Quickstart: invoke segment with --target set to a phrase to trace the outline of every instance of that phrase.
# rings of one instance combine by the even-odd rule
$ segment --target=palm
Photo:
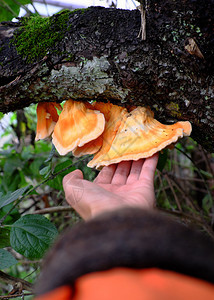
[[[157,154],[155,156],[144,160],[142,159],[138,161],[128,161],[122,162],[117,165],[113,165],[106,167],[104,167],[95,180],[91,182],[83,179],[82,173],[78,170],[71,173],[64,178],[63,183],[67,201],[82,217],[86,219],[90,217],[106,211],[120,208],[124,206],[139,206],[143,208],[153,208],[155,199],[153,180],[158,158]]]
[[[150,196],[150,200],[152,196],[154,201],[155,197],[153,190],[149,187],[149,186],[138,180],[135,183],[129,184],[114,185],[110,184],[99,184],[99,186],[103,188],[106,191],[111,192],[112,196],[116,195],[124,199],[124,201],[132,205],[133,204],[140,204],[147,199],[148,195],[152,195]]]

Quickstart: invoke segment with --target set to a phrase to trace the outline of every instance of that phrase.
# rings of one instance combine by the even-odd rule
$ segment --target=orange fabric
[[[75,293],[72,299],[71,296],[71,288],[67,286],[64,286],[35,299],[38,300],[67,300],[71,299],[76,300],[158,300],[188,300],[192,299],[197,300],[214,300],[214,285],[201,280],[184,275],[169,271],[157,269],[147,269],[139,270],[124,268],[116,268],[111,270],[87,274],[77,279],[75,283]]]
[[[67,300],[72,299],[72,290],[70,286],[65,286],[67,285],[54,289],[54,290],[47,293],[43,295],[36,297],[36,299],[34,300]]]
[[[138,270],[122,268],[114,269],[103,272],[98,272],[81,276],[76,282],[76,291],[73,299],[76,300],[120,300],[118,299],[127,300],[170,300],[188,300],[192,299],[197,300],[214,300],[214,285],[208,283],[204,281],[183,275],[174,272],[156,269]]]

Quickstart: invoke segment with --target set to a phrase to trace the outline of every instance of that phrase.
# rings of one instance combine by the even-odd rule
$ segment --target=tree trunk
[[[214,90],[213,86],[214,78],[214,44],[213,31],[214,1],[179,0],[147,0],[146,13],[146,40],[142,40],[138,35],[141,25],[141,16],[138,10],[133,11],[95,7],[89,8],[84,10],[66,11],[48,18],[42,19],[38,17],[22,19],[17,23],[3,22],[0,26],[0,111],[5,112],[12,111],[40,101],[55,101],[60,102],[70,98],[83,101],[95,99],[99,101],[110,101],[115,104],[127,106],[135,105],[150,106],[158,120],[163,122],[179,120],[189,120],[193,126],[192,137],[211,153],[214,148]]]

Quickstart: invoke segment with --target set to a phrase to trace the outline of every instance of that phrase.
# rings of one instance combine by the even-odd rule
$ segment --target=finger
[[[65,186],[74,180],[79,179],[83,179],[83,172],[82,174],[81,170],[77,169],[78,170],[73,171],[68,174],[64,176],[63,181],[63,187]]]
[[[140,176],[142,167],[144,162],[144,159],[140,159],[136,161],[133,161],[132,163],[130,173],[129,175],[126,183],[128,184],[132,184],[138,180]]]
[[[154,177],[155,172],[158,160],[158,152],[151,157],[145,159],[141,172],[139,179],[144,181],[145,182],[149,185],[153,185]]]
[[[114,184],[118,185],[125,184],[130,171],[132,161],[123,161],[118,164],[113,177],[111,183]]]
[[[103,168],[95,179],[94,182],[97,183],[101,184],[102,183],[106,184],[110,184],[116,168],[116,166],[114,163],[113,165],[107,166],[106,166]]]
[[[63,189],[64,187],[66,201],[73,207],[75,207],[78,202],[82,199],[84,191],[83,179],[83,175],[81,171],[80,170],[76,170],[66,175],[63,179]]]

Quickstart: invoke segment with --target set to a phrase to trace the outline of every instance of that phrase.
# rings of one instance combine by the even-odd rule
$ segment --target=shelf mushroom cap
[[[84,145],[100,136],[104,130],[105,124],[105,119],[103,114],[96,110],[89,109],[93,107],[88,103],[85,103],[71,100],[67,100],[60,115],[52,136],[53,140],[52,141],[60,155],[64,155],[78,147],[82,147]]]
[[[76,147],[72,152],[75,157],[80,157],[85,155],[94,154],[99,151],[103,143],[103,140],[102,135],[100,136],[94,140],[91,141],[87,143],[81,147]]]
[[[57,122],[59,117],[57,111],[57,109],[61,111],[62,109],[61,105],[55,102],[39,102],[37,106],[37,125],[36,136],[35,140],[45,139],[51,135]]]
[[[93,154],[94,154],[99,151],[99,150],[103,144],[103,134],[101,134],[98,138],[89,142],[81,147],[76,147],[72,152],[75,157],[80,157],[84,155]],[[87,106],[88,104],[90,109],[97,110],[104,114],[105,121],[105,125],[107,121],[108,123],[111,114],[112,108],[113,110],[114,105],[110,103],[96,102],[95,101],[92,105],[88,103],[87,102]]]
[[[100,157],[105,156],[108,152],[109,151],[118,131],[119,127],[120,127],[122,122],[124,122],[125,117],[127,114],[127,109],[110,103],[106,104],[108,105],[108,109],[106,111],[105,103],[101,104],[103,105],[99,104],[99,109],[99,110],[104,113],[104,114],[107,120],[106,121],[105,127],[104,131],[102,135],[103,142],[102,146],[98,152],[95,155],[92,161],[89,162],[87,166],[92,167],[96,166],[97,162],[99,162]],[[106,117],[106,114],[109,115],[109,119],[108,116]],[[98,106],[95,105],[96,109]],[[107,113],[110,112],[110,114]]]
[[[184,136],[190,136],[192,128],[190,122],[187,121],[183,122],[178,122],[172,125],[164,125],[154,119],[154,113],[148,108],[142,107],[138,107],[129,113],[127,112],[122,118],[118,129],[113,139],[108,140],[109,133],[105,131],[109,129],[106,127],[103,134],[106,138],[101,148],[92,160],[88,164],[89,167],[94,167],[98,168],[123,161],[128,160],[135,160],[152,156],[155,153],[174,143],[176,143],[178,139]],[[105,150],[104,148],[104,143],[109,145]]]

